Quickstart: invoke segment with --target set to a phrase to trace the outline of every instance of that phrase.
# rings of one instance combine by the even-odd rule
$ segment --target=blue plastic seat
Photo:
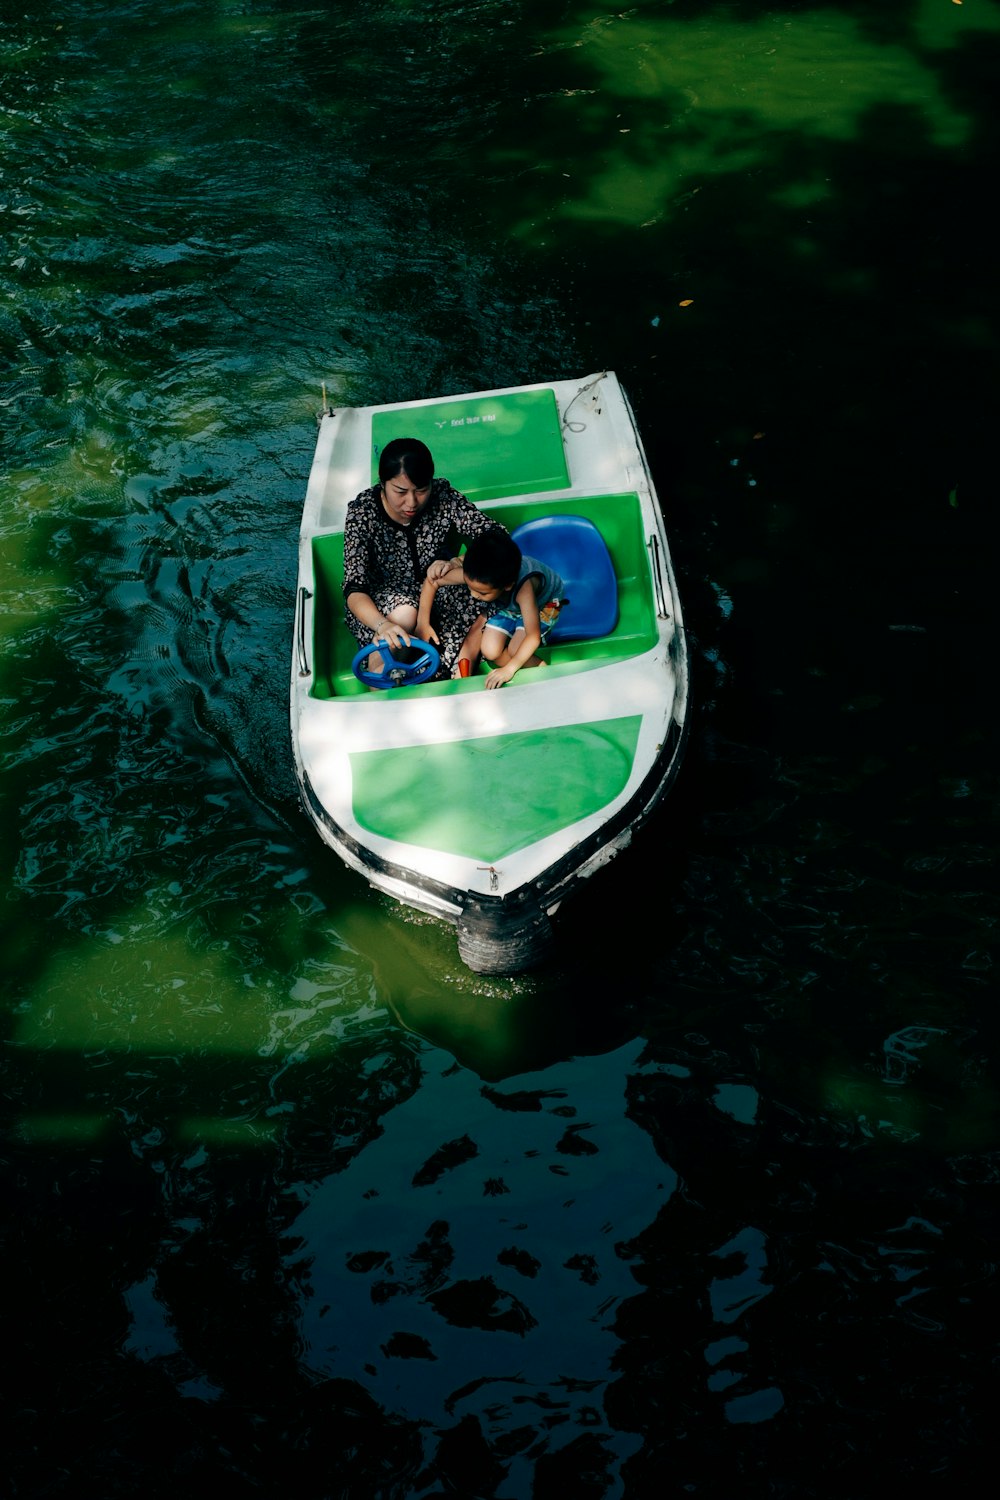
[[[587,518],[576,514],[543,517],[523,523],[511,533],[522,552],[537,558],[558,572],[565,583],[564,595],[570,602],[562,611],[547,640],[552,644],[605,636],[614,629],[618,620],[617,582],[611,556],[598,528]]]

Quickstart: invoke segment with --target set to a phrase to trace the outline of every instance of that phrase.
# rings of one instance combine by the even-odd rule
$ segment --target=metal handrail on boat
[[[657,600],[659,618],[664,619],[670,618],[670,612],[667,606],[662,571],[659,541],[655,533],[651,533],[647,544],[651,552],[652,567],[654,584]]]
[[[307,600],[313,597],[312,592],[303,584],[299,589],[298,600],[298,629],[296,633],[299,673],[300,677],[308,676],[310,672],[306,651],[305,630],[305,605]]]

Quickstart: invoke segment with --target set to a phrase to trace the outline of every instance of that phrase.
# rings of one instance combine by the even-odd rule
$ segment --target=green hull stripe
[[[603,808],[623,791],[631,771],[641,723],[641,714],[580,725],[404,749],[359,752],[351,755],[354,814],[359,824],[373,834],[491,864]]]

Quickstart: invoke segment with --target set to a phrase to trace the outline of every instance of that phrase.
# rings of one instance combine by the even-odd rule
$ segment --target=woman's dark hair
[[[429,486],[434,474],[434,462],[430,451],[421,440],[413,438],[397,438],[386,444],[379,457],[378,471],[380,484],[384,485],[386,481],[404,472],[418,489]]]
[[[462,560],[464,573],[467,578],[490,587],[502,589],[512,585],[518,576],[522,558],[521,549],[506,531],[497,528],[472,539]]]

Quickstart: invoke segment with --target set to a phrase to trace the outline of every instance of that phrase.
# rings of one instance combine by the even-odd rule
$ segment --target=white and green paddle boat
[[[321,836],[349,866],[382,892],[456,926],[460,957],[476,973],[517,973],[542,961],[552,945],[550,917],[581,884],[625,848],[678,772],[687,726],[688,658],[680,604],[659,505],[629,403],[614,373],[591,377],[322,414],[301,526],[291,682],[291,732],[303,804]],[[436,472],[515,534],[525,552],[552,564],[565,580],[568,602],[540,655],[547,666],[523,670],[500,691],[484,691],[485,676],[406,683],[374,692],[356,675],[357,644],[343,622],[343,532],[348,502],[377,479],[378,453],[398,435],[422,438],[434,454]]]

